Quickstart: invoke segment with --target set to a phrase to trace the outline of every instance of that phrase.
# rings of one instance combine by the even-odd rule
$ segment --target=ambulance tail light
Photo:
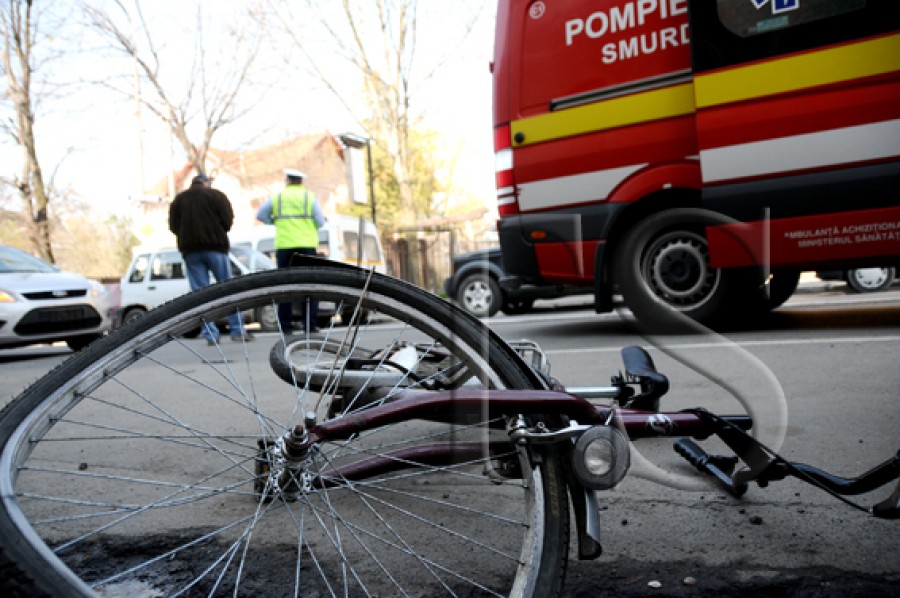
[[[513,167],[513,154],[510,127],[509,125],[503,125],[495,128],[494,137],[497,198],[498,212],[501,217],[519,213]]]

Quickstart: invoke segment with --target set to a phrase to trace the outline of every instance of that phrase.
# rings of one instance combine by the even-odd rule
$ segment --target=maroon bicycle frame
[[[405,391],[397,399],[317,424],[309,429],[303,449],[321,442],[345,440],[356,434],[386,425],[411,420],[422,420],[465,426],[474,421],[492,420],[523,415],[565,416],[584,425],[599,425],[609,421],[610,410],[564,391],[548,390],[491,390],[460,389],[437,392]],[[342,480],[357,480],[408,467],[413,463],[441,465],[474,461],[484,457],[486,447],[492,455],[512,452],[510,443],[493,441],[488,445],[476,442],[421,444],[365,459],[341,467],[339,471],[323,472],[326,486],[338,483]],[[631,439],[667,436],[706,438],[714,431],[709,421],[694,412],[655,412],[616,408],[616,426],[621,425]],[[742,429],[750,429],[750,418],[745,415],[724,417]]]

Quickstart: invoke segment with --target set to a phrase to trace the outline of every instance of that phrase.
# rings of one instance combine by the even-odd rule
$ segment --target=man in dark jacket
[[[169,209],[169,228],[176,236],[177,244],[186,265],[188,280],[192,291],[210,285],[210,273],[219,283],[231,278],[231,266],[228,253],[230,246],[227,234],[233,223],[234,216],[230,202],[225,194],[211,187],[209,178],[200,172],[193,180],[189,188],[176,195]],[[240,312],[228,316],[232,340],[248,342],[254,340],[252,335],[245,331]],[[220,334],[216,324],[211,322],[203,327],[202,334],[209,345],[215,345]]]

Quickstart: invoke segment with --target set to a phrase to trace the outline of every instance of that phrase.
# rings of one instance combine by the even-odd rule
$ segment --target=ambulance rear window
[[[866,5],[866,0],[717,0],[718,15],[723,25],[731,32],[741,37],[749,37],[842,15],[863,9]]]

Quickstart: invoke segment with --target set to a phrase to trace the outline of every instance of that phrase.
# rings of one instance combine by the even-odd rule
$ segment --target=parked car
[[[21,250],[10,246],[0,245],[0,347],[5,348],[63,341],[72,349],[77,351],[106,333],[110,327],[109,293],[101,283],[74,273],[65,272]]]
[[[508,275],[503,269],[501,251],[499,247],[461,254],[453,257],[452,276],[445,281],[445,290],[449,298],[477,317],[491,317],[499,311],[512,315],[526,313],[532,309],[535,299],[549,299],[592,292],[592,288],[568,285],[551,285],[541,286],[524,284],[516,277]]]
[[[153,251],[141,252],[134,257],[120,283],[121,297],[114,321],[116,327],[129,323],[157,306],[189,292],[190,288],[181,254],[177,249],[162,249]],[[275,264],[260,252],[244,247],[232,247],[230,253],[231,266],[233,275],[238,276],[261,270],[275,269]],[[247,317],[248,322],[254,321],[259,323],[264,330],[277,329],[277,319],[272,308],[268,306],[259,308]]]
[[[890,267],[873,267],[846,270],[824,271],[819,271],[815,273],[821,280],[836,281],[845,281],[854,292],[863,293],[883,291],[889,289],[895,281],[896,268]]]

